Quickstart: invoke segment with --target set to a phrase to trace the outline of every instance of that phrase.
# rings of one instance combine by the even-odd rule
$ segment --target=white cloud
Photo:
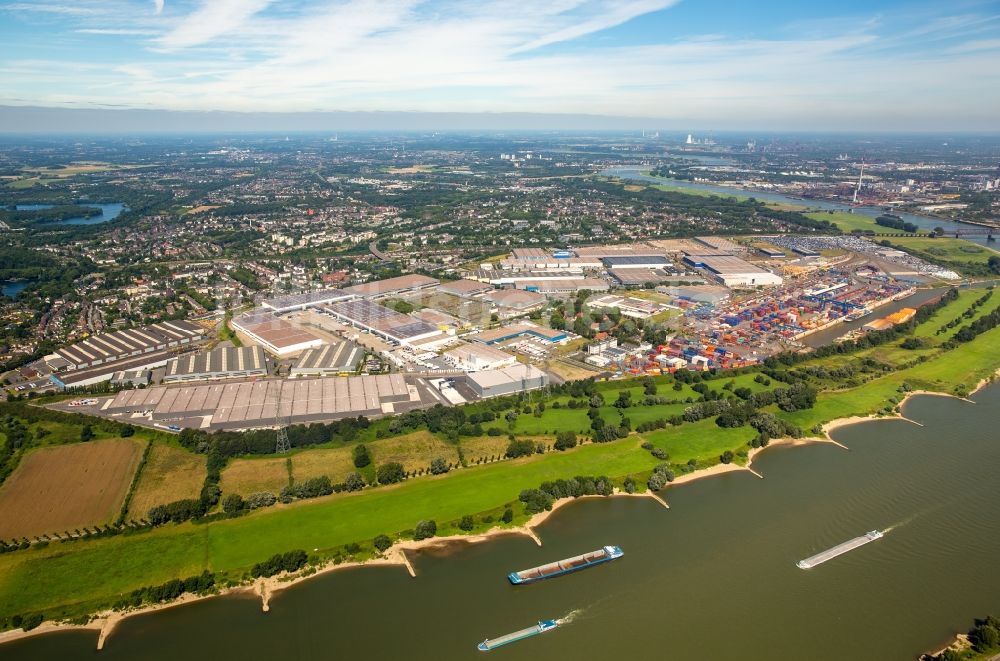
[[[160,44],[169,49],[179,49],[200,45],[214,38],[237,30],[251,17],[271,4],[272,0],[203,0],[201,6],[189,15],[177,26],[158,40]]]
[[[153,0],[154,10],[154,15],[159,15],[163,12],[165,0]]]
[[[919,21],[901,22],[898,16],[818,22],[786,30],[776,25],[771,38],[736,38],[686,25],[685,36],[642,45],[598,33],[672,6],[677,0],[508,0],[501,2],[450,0],[322,0],[305,6],[261,0],[197,0],[193,10],[177,17],[180,3],[161,16],[119,10],[120,23],[81,16],[77,33],[152,36],[139,51],[130,39],[114,63],[75,75],[35,62],[4,75],[8,91],[22,96],[46,94],[48,99],[127,103],[135,106],[201,110],[389,110],[566,112],[695,119],[706,124],[736,125],[766,116],[789,126],[855,124],[867,117],[882,117],[890,129],[904,117],[960,117],[1000,109],[1000,74],[995,65],[996,33],[982,32],[998,24],[992,16],[952,15],[922,16]],[[38,91],[38,80],[59,91]],[[916,47],[932,39],[938,48]]]
[[[6,10],[16,12],[36,12],[54,14],[72,15],[83,16],[97,13],[93,8],[76,4],[32,3],[8,3],[0,7]]]

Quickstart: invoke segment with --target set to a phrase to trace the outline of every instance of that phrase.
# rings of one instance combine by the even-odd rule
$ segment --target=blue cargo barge
[[[509,581],[515,585],[525,584],[562,575],[608,562],[620,558],[624,555],[622,549],[617,546],[605,546],[595,551],[518,572],[511,572],[508,576]]]

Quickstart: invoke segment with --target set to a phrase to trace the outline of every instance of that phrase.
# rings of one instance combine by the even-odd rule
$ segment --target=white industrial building
[[[548,377],[546,373],[534,366],[518,364],[507,368],[475,372],[468,374],[468,382],[473,391],[481,398],[497,397],[541,388],[548,384]]]
[[[489,345],[478,344],[466,344],[447,351],[442,355],[447,361],[453,364],[458,368],[468,372],[497,369],[517,365],[516,357]]]

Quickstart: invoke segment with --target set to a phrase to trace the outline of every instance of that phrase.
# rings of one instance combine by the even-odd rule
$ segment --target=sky
[[[753,128],[801,130],[1000,130],[1000,0],[839,0],[835,2],[716,0],[127,0],[0,0],[0,106],[263,113],[547,113],[648,119],[651,127],[730,129]]]

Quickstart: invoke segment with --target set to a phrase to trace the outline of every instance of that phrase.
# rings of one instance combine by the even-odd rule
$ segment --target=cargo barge
[[[619,546],[605,546],[595,551],[518,572],[511,572],[508,576],[509,581],[515,585],[525,584],[562,575],[617,559],[625,555]]]
[[[555,629],[558,625],[558,620],[545,620],[539,622],[533,626],[492,639],[487,639],[478,645],[479,651],[489,651],[498,647],[534,636]]]
[[[802,560],[797,563],[797,566],[802,569],[809,569],[859,547],[883,537],[884,533],[880,531],[874,530]]]

